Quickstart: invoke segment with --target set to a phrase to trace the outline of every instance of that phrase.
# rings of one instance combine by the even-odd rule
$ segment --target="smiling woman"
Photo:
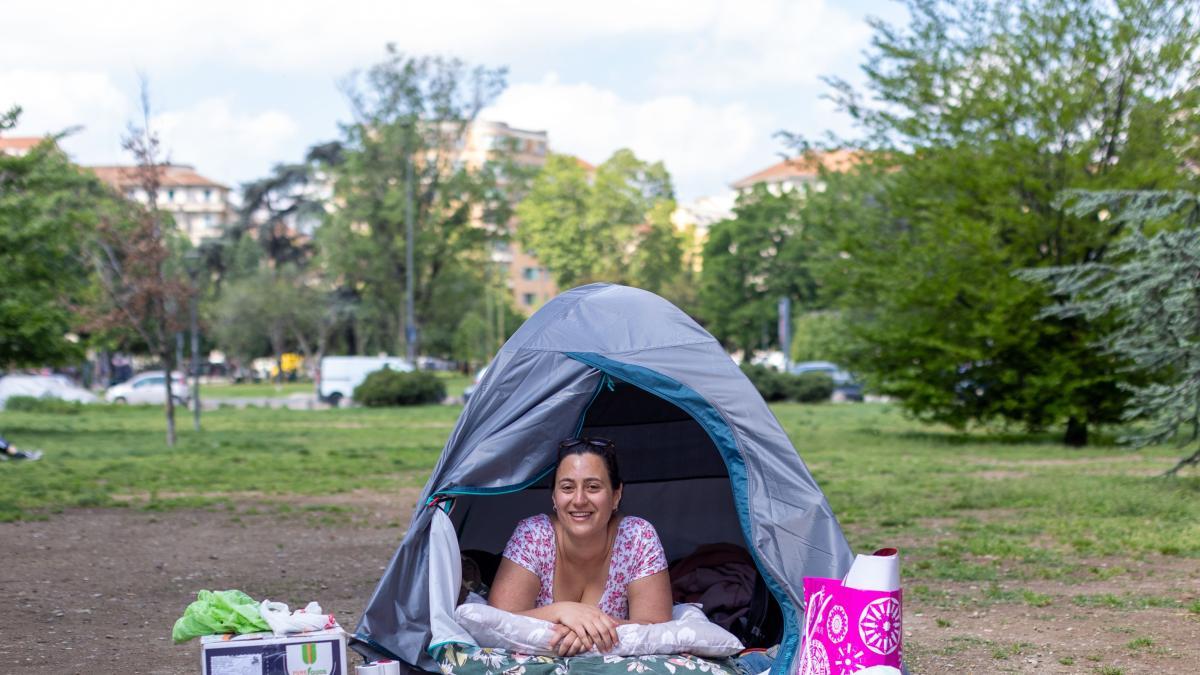
[[[618,642],[616,626],[627,623],[659,623],[671,620],[671,593],[664,550],[652,525],[643,519],[619,514],[622,486],[613,441],[600,438],[575,438],[560,443],[552,497],[553,517],[542,514],[521,520],[507,545],[488,601],[493,607],[556,623],[556,635],[552,643],[561,655],[571,656],[594,647],[607,652]]]

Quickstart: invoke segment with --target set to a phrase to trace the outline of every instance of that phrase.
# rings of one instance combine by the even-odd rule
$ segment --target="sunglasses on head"
[[[567,449],[581,445],[587,445],[592,447],[603,448],[614,447],[614,442],[608,439],[597,437],[582,437],[562,441],[559,445],[559,449]]]

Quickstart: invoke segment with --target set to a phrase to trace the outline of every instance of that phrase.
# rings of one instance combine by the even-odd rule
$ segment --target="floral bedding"
[[[738,675],[730,659],[705,659],[687,654],[626,657],[609,655],[571,657],[567,658],[529,655],[496,648],[485,648],[455,643],[440,646],[435,656],[444,675],[707,675]]]

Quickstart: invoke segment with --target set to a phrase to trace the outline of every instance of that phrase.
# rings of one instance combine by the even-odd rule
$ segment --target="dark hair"
[[[623,485],[617,461],[614,442],[608,439],[597,437],[580,437],[563,440],[559,445],[555,470],[556,475],[559,466],[566,457],[571,455],[594,454],[601,458],[609,475],[611,487],[615,490]]]

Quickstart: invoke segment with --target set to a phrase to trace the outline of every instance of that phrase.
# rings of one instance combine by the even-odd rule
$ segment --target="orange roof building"
[[[827,152],[810,152],[798,157],[784,160],[732,183],[731,187],[740,193],[747,192],[757,185],[765,183],[770,191],[777,193],[788,191],[807,185],[813,185],[820,189],[818,182],[821,169],[833,172],[846,171],[862,160],[860,151],[844,150],[836,150]]]
[[[195,245],[202,240],[219,236],[224,228],[232,219],[232,210],[229,203],[229,187],[199,174],[192,166],[179,164],[163,166],[156,203],[159,208],[170,213],[178,226]],[[96,175],[100,180],[128,198],[145,204],[150,200],[141,185],[138,166],[116,166],[97,166],[85,167]]]
[[[186,165],[165,165],[160,178],[161,187],[200,187],[215,188],[228,191],[229,187],[210,179],[196,172],[193,166]],[[135,166],[89,166],[88,169],[104,182],[121,191],[140,185],[139,168]]]
[[[22,156],[29,153],[32,149],[44,141],[49,137],[6,137],[0,136],[0,154],[15,156]]]

